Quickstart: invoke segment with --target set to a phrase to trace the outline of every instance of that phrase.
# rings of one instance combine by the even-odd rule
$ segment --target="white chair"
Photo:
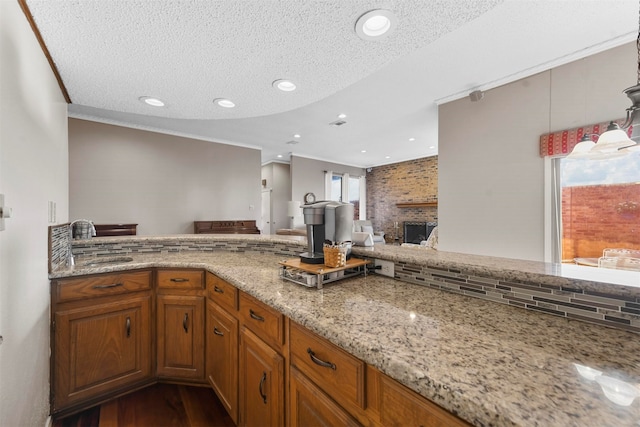
[[[598,267],[602,268],[617,269],[625,270],[640,271],[640,258],[627,257],[613,256],[607,257],[600,257],[598,260]]]
[[[603,257],[617,257],[636,258],[640,258],[640,250],[627,249],[617,248],[608,248],[603,250]]]
[[[374,244],[385,244],[385,238],[384,240],[385,233],[380,231],[374,231],[372,224],[370,220],[353,220],[353,232],[358,233],[367,233],[371,234]]]

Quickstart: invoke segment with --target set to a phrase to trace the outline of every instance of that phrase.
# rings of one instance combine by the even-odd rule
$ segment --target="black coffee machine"
[[[325,241],[329,241],[334,244],[341,243],[349,244],[347,255],[349,257],[351,250],[350,246],[352,237],[354,210],[354,204],[332,201],[321,201],[315,203],[304,205],[303,210],[304,222],[307,228],[308,250],[300,255],[300,258],[303,263],[316,264],[324,264],[324,258],[323,245]]]

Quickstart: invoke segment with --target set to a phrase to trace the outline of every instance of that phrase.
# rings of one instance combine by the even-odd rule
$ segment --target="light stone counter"
[[[277,263],[283,256],[256,253],[196,252],[192,251],[169,254],[132,254],[133,262],[99,267],[82,267],[83,260],[78,257],[76,268],[53,271],[52,278],[152,267],[204,268],[282,312],[293,320],[320,334],[347,351],[476,426],[640,426],[640,399],[636,398],[628,407],[613,402],[622,395],[607,397],[598,381],[607,380],[640,395],[640,340],[637,334],[525,310],[406,283],[372,274],[329,284],[322,290],[307,288],[279,279]],[[398,254],[393,247],[380,249],[389,260]],[[404,253],[401,258],[406,262],[408,255]]]

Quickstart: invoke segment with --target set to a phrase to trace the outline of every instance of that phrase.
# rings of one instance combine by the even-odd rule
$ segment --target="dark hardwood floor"
[[[53,427],[153,427],[168,426],[191,427],[236,427],[213,391],[207,387],[195,387],[167,384],[157,384],[146,388],[71,416],[61,419],[54,419]]]

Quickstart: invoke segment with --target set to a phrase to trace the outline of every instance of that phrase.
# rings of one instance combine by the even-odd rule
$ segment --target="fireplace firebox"
[[[427,239],[433,229],[437,226],[437,222],[404,222],[403,225],[404,237],[403,241],[406,243],[420,244],[420,242]]]

